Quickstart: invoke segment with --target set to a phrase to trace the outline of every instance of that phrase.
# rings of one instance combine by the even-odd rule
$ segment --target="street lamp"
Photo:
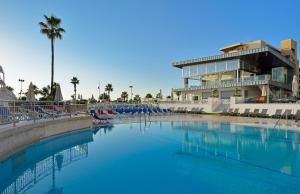
[[[98,86],[99,93],[99,97],[97,98],[100,98],[101,93],[100,92],[100,80]],[[100,100],[101,99],[99,99],[99,100]]]
[[[132,97],[133,95],[132,90],[133,86],[129,86],[131,90],[131,103],[132,101]]]
[[[20,90],[19,97],[21,100],[22,90],[22,83],[26,80],[22,79],[17,80],[20,82],[21,86]]]

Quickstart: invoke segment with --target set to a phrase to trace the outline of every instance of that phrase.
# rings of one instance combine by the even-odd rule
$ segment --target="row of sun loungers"
[[[277,109],[273,115],[269,115],[268,113],[268,109],[254,109],[252,113],[250,110],[250,108],[246,108],[242,113],[239,112],[239,108],[234,108],[236,109],[231,108],[229,109],[224,109],[221,115],[228,116],[235,116],[254,117],[264,117],[281,118],[292,119],[296,119],[296,120],[300,119],[300,110],[297,110],[295,114],[292,114],[292,110],[291,109],[287,109],[284,111],[281,109]]]
[[[186,107],[179,107],[176,109],[174,109],[174,112],[179,113],[186,113],[199,114],[204,113],[203,108],[197,107],[191,108],[190,110]]]

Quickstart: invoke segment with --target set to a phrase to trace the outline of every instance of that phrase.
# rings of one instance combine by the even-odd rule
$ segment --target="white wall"
[[[159,106],[162,108],[175,108],[175,110],[176,110],[181,107],[187,108],[187,111],[189,111],[193,108],[203,108],[203,111],[206,112],[210,113],[218,111],[220,111],[220,107],[222,106],[223,107],[222,103],[221,105],[221,100],[217,98],[208,98],[208,100],[206,104],[196,103],[185,103],[179,102],[165,103],[161,103]],[[227,105],[228,107],[230,106],[228,105]]]

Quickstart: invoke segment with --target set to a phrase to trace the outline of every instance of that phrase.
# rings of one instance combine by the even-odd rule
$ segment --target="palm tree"
[[[49,85],[47,86],[42,88],[39,92],[44,98],[47,98],[50,94],[50,86]]]
[[[139,103],[141,102],[141,97],[139,95],[135,95],[133,99],[134,102]]]
[[[152,94],[148,93],[149,94],[145,94],[147,95],[144,97],[148,99],[153,98]]]
[[[121,98],[123,101],[124,102],[128,100],[128,93],[125,91],[124,90],[121,94]]]
[[[110,102],[110,92],[114,91],[113,90],[112,84],[107,84],[105,87],[105,91],[107,91],[109,99]]]
[[[15,91],[13,90],[15,89],[10,86],[6,86],[6,89],[12,92]]]
[[[89,103],[92,104],[98,103],[97,102],[96,98],[95,100],[93,93],[90,99],[89,98]]]
[[[79,79],[76,77],[74,77],[72,78],[70,83],[74,85],[74,98],[76,101],[76,98],[77,88],[76,88],[79,83]]]
[[[51,17],[44,15],[44,17],[46,21],[44,22],[39,22],[40,28],[40,32],[45,35],[47,36],[47,38],[51,40],[51,51],[52,55],[51,60],[51,87],[50,85],[51,90],[50,94],[54,95],[53,94],[54,75],[54,43],[55,39],[62,39],[62,33],[66,32],[65,31],[60,25],[61,23],[61,19],[57,18],[52,15]],[[54,96],[51,97],[54,98]]]
[[[109,99],[108,95],[104,92],[105,93],[100,94],[99,99],[100,100],[105,101],[103,100],[108,100]]]

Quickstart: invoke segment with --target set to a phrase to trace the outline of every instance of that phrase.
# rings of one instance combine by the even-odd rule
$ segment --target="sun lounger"
[[[228,109],[224,109],[222,113],[220,114],[225,116],[230,115],[230,113],[233,113],[233,108],[229,108],[231,109],[226,110]]]
[[[286,119],[290,119],[292,116],[292,110],[290,109],[286,109],[284,113],[282,114],[282,118]]]
[[[298,109],[295,114],[293,114],[292,113],[291,118],[296,120],[297,122],[300,118],[300,110]]]
[[[275,114],[271,116],[273,117],[271,118],[281,118],[282,114],[282,109],[276,109]]]
[[[250,113],[249,114],[250,117],[257,117],[259,114],[259,109],[254,109],[254,111]]]
[[[244,111],[244,113],[239,114],[242,116],[248,116],[250,112],[250,108],[246,108]]]
[[[270,115],[267,114],[268,110],[269,109],[262,109],[261,113],[258,113],[257,116],[260,117],[267,117]]]
[[[238,116],[239,114],[239,108],[235,108],[235,110],[231,113],[228,115],[233,116]]]

